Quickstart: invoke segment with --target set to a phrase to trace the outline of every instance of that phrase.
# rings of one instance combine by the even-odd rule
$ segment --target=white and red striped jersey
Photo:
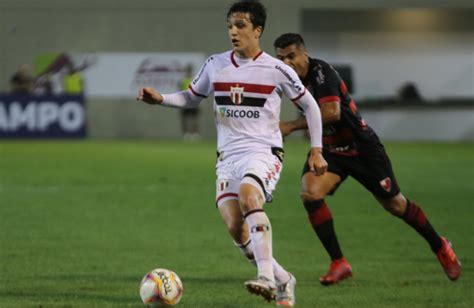
[[[279,128],[281,97],[282,93],[295,102],[305,93],[305,88],[298,77],[294,70],[279,60],[263,52],[252,59],[240,59],[231,51],[214,55],[208,58],[191,84],[190,89],[194,95],[205,97],[214,94],[214,111],[218,137],[218,151],[229,154],[253,151],[267,151],[271,147],[282,147],[282,138]]]

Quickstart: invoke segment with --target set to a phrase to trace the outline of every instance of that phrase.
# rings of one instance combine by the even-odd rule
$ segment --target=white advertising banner
[[[202,53],[189,53],[185,52],[179,53],[158,53],[97,53],[89,54],[71,53],[67,55],[70,59],[71,67],[72,65],[77,73],[79,70],[83,81],[83,92],[86,96],[93,97],[135,97],[139,88],[145,86],[151,86],[165,93],[174,92],[182,89],[183,80],[193,77],[199,70],[206,58],[206,55]],[[62,91],[59,88],[57,92]]]

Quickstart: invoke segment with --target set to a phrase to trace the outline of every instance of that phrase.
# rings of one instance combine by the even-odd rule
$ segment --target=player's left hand
[[[140,87],[136,100],[138,101],[142,101],[146,103],[151,105],[160,104],[163,102],[163,98],[161,94],[157,91],[154,89],[150,87],[142,87],[141,89]]]
[[[311,171],[317,176],[323,175],[326,172],[328,165],[324,158],[322,154],[322,149],[320,148],[311,148],[310,155],[308,159],[308,163]]]

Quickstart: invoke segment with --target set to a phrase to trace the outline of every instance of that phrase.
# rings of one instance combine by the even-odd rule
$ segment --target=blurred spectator
[[[183,136],[185,140],[191,141],[195,141],[201,138],[200,134],[199,123],[199,107],[194,108],[185,108],[181,109],[181,120]],[[188,90],[189,86],[193,79],[193,66],[190,64],[186,66],[186,76],[182,81],[180,85],[180,90],[184,91]]]
[[[17,94],[27,94],[32,92],[34,85],[34,78],[31,72],[30,67],[26,64],[22,64],[15,73],[11,76],[10,80],[11,92]]]
[[[38,89],[42,89],[46,93],[50,92],[72,94],[81,94],[84,90],[84,84],[81,72],[95,64],[96,58],[89,56],[79,56],[66,53],[62,53],[37,76],[36,85]]]
[[[398,90],[397,96],[399,100],[403,101],[408,100],[421,100],[423,99],[415,83],[411,82],[406,82],[408,83],[403,84]]]
[[[69,94],[81,94],[83,91],[84,87],[84,83],[81,75],[79,71],[74,70],[69,72],[64,76],[64,93]]]

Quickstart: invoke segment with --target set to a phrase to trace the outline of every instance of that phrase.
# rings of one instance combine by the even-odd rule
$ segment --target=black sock
[[[304,205],[308,215],[309,220],[313,228],[323,245],[330,257],[332,261],[342,258],[343,256],[341,249],[336,236],[334,226],[333,219],[331,213],[324,200],[324,199],[313,201],[304,201]]]
[[[425,215],[422,209],[407,199],[407,205],[406,210],[404,214],[401,218],[408,224],[414,228],[429,244],[433,252],[437,252],[441,248],[442,244],[441,239],[428,220]]]

